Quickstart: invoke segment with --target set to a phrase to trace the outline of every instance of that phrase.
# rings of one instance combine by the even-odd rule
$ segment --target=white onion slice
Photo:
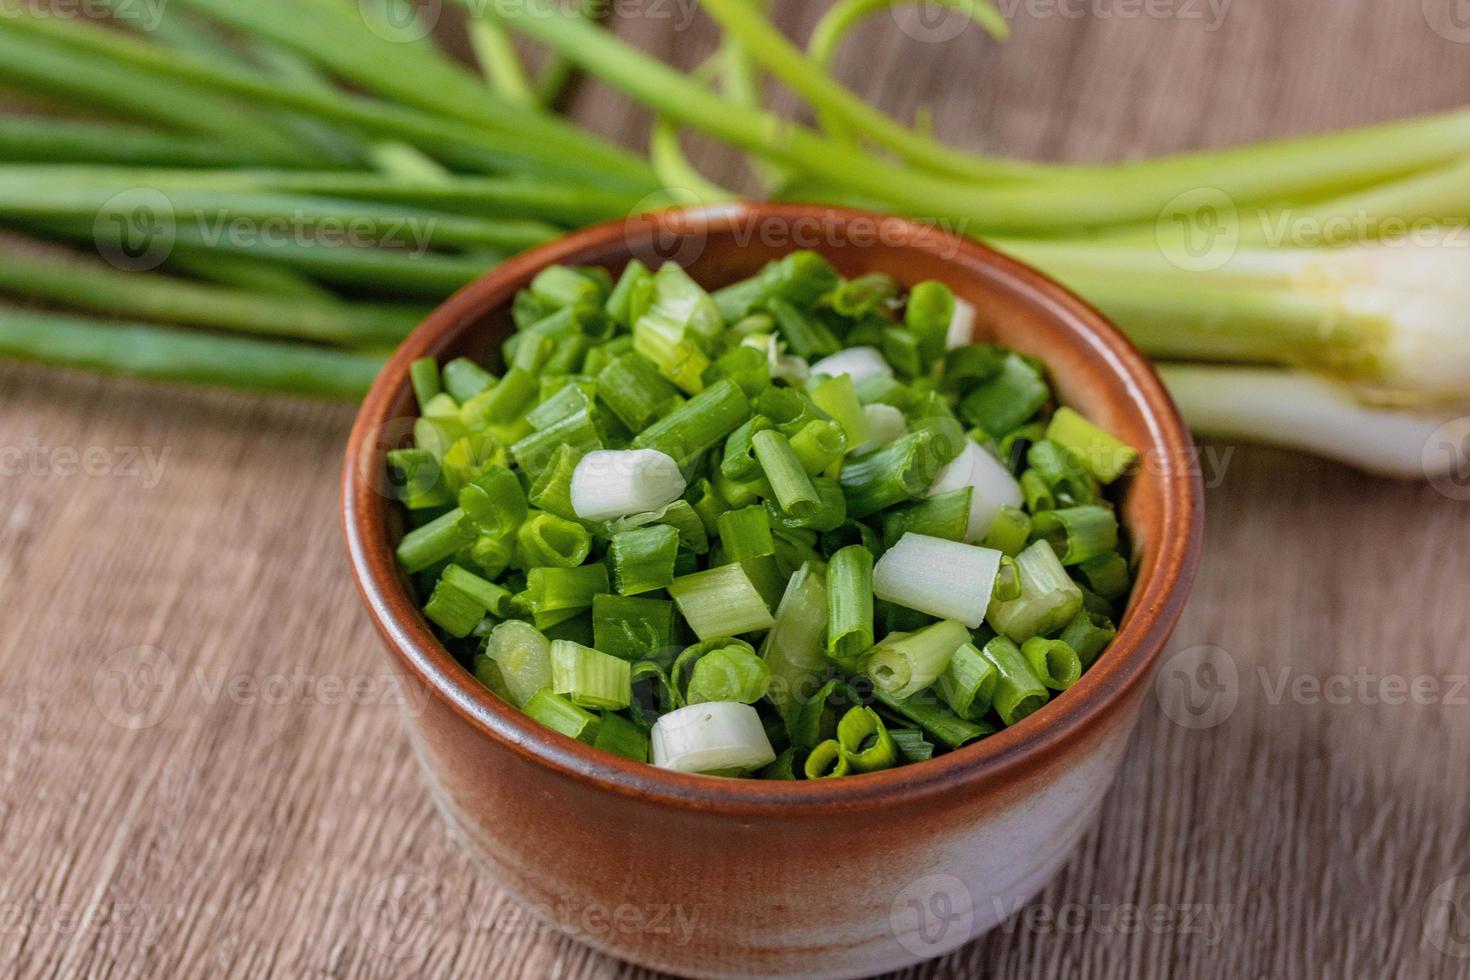
[[[966,301],[956,297],[954,311],[947,331],[946,348],[951,350],[972,344],[974,340],[974,326],[976,315],[975,307]]]
[[[843,350],[820,360],[810,366],[810,373],[831,376],[848,375],[857,383],[874,376],[892,377],[894,372],[879,350],[870,346],[861,346]]]
[[[709,702],[689,706],[660,716],[651,732],[652,759],[655,766],[683,772],[700,773],[755,770],[772,762],[777,758],[754,706],[736,702]]]
[[[964,540],[969,543],[978,543],[988,534],[1002,505],[1020,506],[1024,498],[1019,484],[1004,466],[982,447],[972,441],[967,441],[966,446],[954,460],[942,467],[926,494],[931,497],[968,486],[973,488],[969,518]]]
[[[859,455],[887,445],[905,434],[907,430],[907,421],[901,411],[887,404],[877,403],[864,406],[863,410],[869,426],[869,439],[860,445],[849,449],[847,455]]]
[[[954,619],[973,629],[981,624],[988,608],[1003,555],[1000,551],[909,532],[874,565],[874,596],[943,619]]]
[[[573,472],[570,490],[571,503],[578,517],[590,521],[601,521],[656,510],[678,499],[685,490],[686,482],[675,460],[660,451],[649,449],[632,450],[598,450],[587,453],[580,461]]]

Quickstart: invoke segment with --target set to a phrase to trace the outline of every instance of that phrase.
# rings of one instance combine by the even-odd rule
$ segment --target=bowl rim
[[[357,588],[380,634],[404,669],[471,727],[534,764],[620,795],[682,807],[754,814],[811,815],[836,808],[880,807],[1022,776],[1101,723],[1147,678],[1185,603],[1201,551],[1203,492],[1197,469],[1186,464],[1189,433],[1157,374],[1138,350],[1095,309],[1043,274],[982,244],[904,219],[855,209],[809,205],[738,203],[668,210],[591,226],[520,254],[477,278],[432,312],[394,352],[361,405],[350,436],[342,476],[342,513],[348,553]],[[1132,601],[1109,652],[1069,690],[1020,723],[928,762],[838,780],[792,781],[720,779],[662,769],[606,753],[540,725],[484,688],[437,640],[399,579],[387,528],[390,500],[375,488],[371,467],[385,465],[374,443],[392,404],[407,393],[409,363],[442,347],[541,268],[626,239],[633,220],[665,234],[718,232],[740,221],[872,221],[906,234],[900,241],[937,243],[994,268],[1082,337],[1121,379],[1161,451],[1157,474],[1166,487],[1154,574]]]

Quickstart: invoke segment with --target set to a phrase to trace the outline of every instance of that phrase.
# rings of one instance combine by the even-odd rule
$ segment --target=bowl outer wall
[[[851,936],[831,927],[878,881],[902,883],[959,859],[990,816],[1002,817],[1080,771],[1102,775],[1053,803],[1075,815],[1094,812],[1131,729],[1151,669],[1183,605],[1198,557],[1202,495],[1188,435],[1164,389],[1141,355],[1093,310],[1045,277],[972,241],[898,219],[827,207],[732,205],[701,210],[664,212],[586,229],[514,259],[471,284],[433,313],[396,353],[364,403],[350,442],[344,477],[344,522],[358,586],[400,670],[423,688],[422,709],[409,712],[409,727],[442,806],[480,851],[493,848],[495,871],[518,896],[544,908],[550,895],[606,902],[615,896],[677,896],[688,905],[703,886],[715,900],[741,906],[718,914],[718,929],[772,953],[745,964],[756,973],[794,963],[792,938],[760,937],[777,920],[814,940],[810,953],[884,945],[868,914],[855,915]],[[416,357],[491,356],[509,329],[508,301],[547,263],[600,264],[617,273],[629,258],[678,261],[703,283],[717,285],[751,274],[771,259],[801,247],[817,248],[845,275],[889,271],[907,286],[931,277],[946,283],[978,309],[976,335],[1038,355],[1049,364],[1057,396],[1144,452],[1144,463],[1125,485],[1121,510],[1139,562],[1134,597],[1113,645],[1076,686],[1019,725],[931,763],[820,784],[717,780],[663,771],[605,755],[541,727],[481,688],[438,643],[418,613],[393,562],[391,541],[401,528],[382,482],[383,454],[415,411],[406,368]],[[724,974],[725,954],[712,950],[667,958],[668,940],[587,935],[580,937],[627,958],[693,973]],[[844,861],[863,876],[834,891]]]

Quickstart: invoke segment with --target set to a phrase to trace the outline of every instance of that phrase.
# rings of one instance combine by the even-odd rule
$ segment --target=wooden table
[[[346,976],[613,977],[631,972],[535,925],[471,866],[433,811],[399,727],[387,665],[349,581],[337,521],[337,471],[350,409],[101,380],[31,368],[0,367],[0,596],[0,678],[0,974],[32,976]],[[1218,445],[1208,498],[1207,556],[1162,681],[1166,691],[1191,679],[1224,689],[1207,727],[1184,727],[1152,703],[1101,821],[1063,875],[1000,930],[915,975],[1029,977],[1445,977],[1470,975],[1470,901],[1452,923],[1437,888],[1470,871],[1468,506],[1427,486],[1386,482],[1278,451]],[[969,31],[943,46],[909,39],[884,22],[849,43],[840,69],[902,115],[932,104],[938,131],[972,146],[1058,158],[1103,158],[1210,145],[1453,107],[1470,91],[1470,46],[1432,32],[1416,0],[1234,0],[1222,20],[1196,0],[1012,0],[1014,37],[1002,48]],[[691,64],[710,49],[709,32],[650,16],[623,26],[626,34]],[[604,131],[627,135],[644,123],[612,97],[591,96],[578,109]],[[816,9],[800,9],[787,23],[804,32]],[[1200,672],[1199,646],[1223,649]]]

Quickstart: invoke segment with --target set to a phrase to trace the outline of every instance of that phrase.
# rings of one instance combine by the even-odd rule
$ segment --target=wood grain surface
[[[35,977],[628,977],[639,972],[557,937],[510,904],[466,859],[432,808],[396,718],[398,693],[348,577],[337,520],[337,475],[350,409],[162,387],[4,365],[0,382],[0,975]],[[1061,877],[996,933],[912,974],[925,977],[1252,978],[1460,977],[1470,975],[1470,905],[1442,901],[1470,869],[1469,504],[1428,486],[1387,482],[1279,451],[1207,446],[1208,527],[1203,571],[1127,761],[1099,823]],[[1453,31],[1454,0],[1076,0],[1002,0],[1015,31],[1003,47],[970,30],[941,45],[908,37],[885,18],[850,40],[838,64],[843,77],[905,118],[929,106],[939,133],[972,147],[1053,158],[1100,159],[1206,146],[1454,107],[1470,94],[1469,30]],[[687,26],[690,0],[645,0],[620,30],[687,66],[709,51],[713,37],[703,20]],[[634,143],[647,121],[610,93],[586,91],[575,110],[595,127]],[[824,3],[779,3],[786,26],[804,34]],[[692,140],[712,176],[734,179],[729,158]]]

